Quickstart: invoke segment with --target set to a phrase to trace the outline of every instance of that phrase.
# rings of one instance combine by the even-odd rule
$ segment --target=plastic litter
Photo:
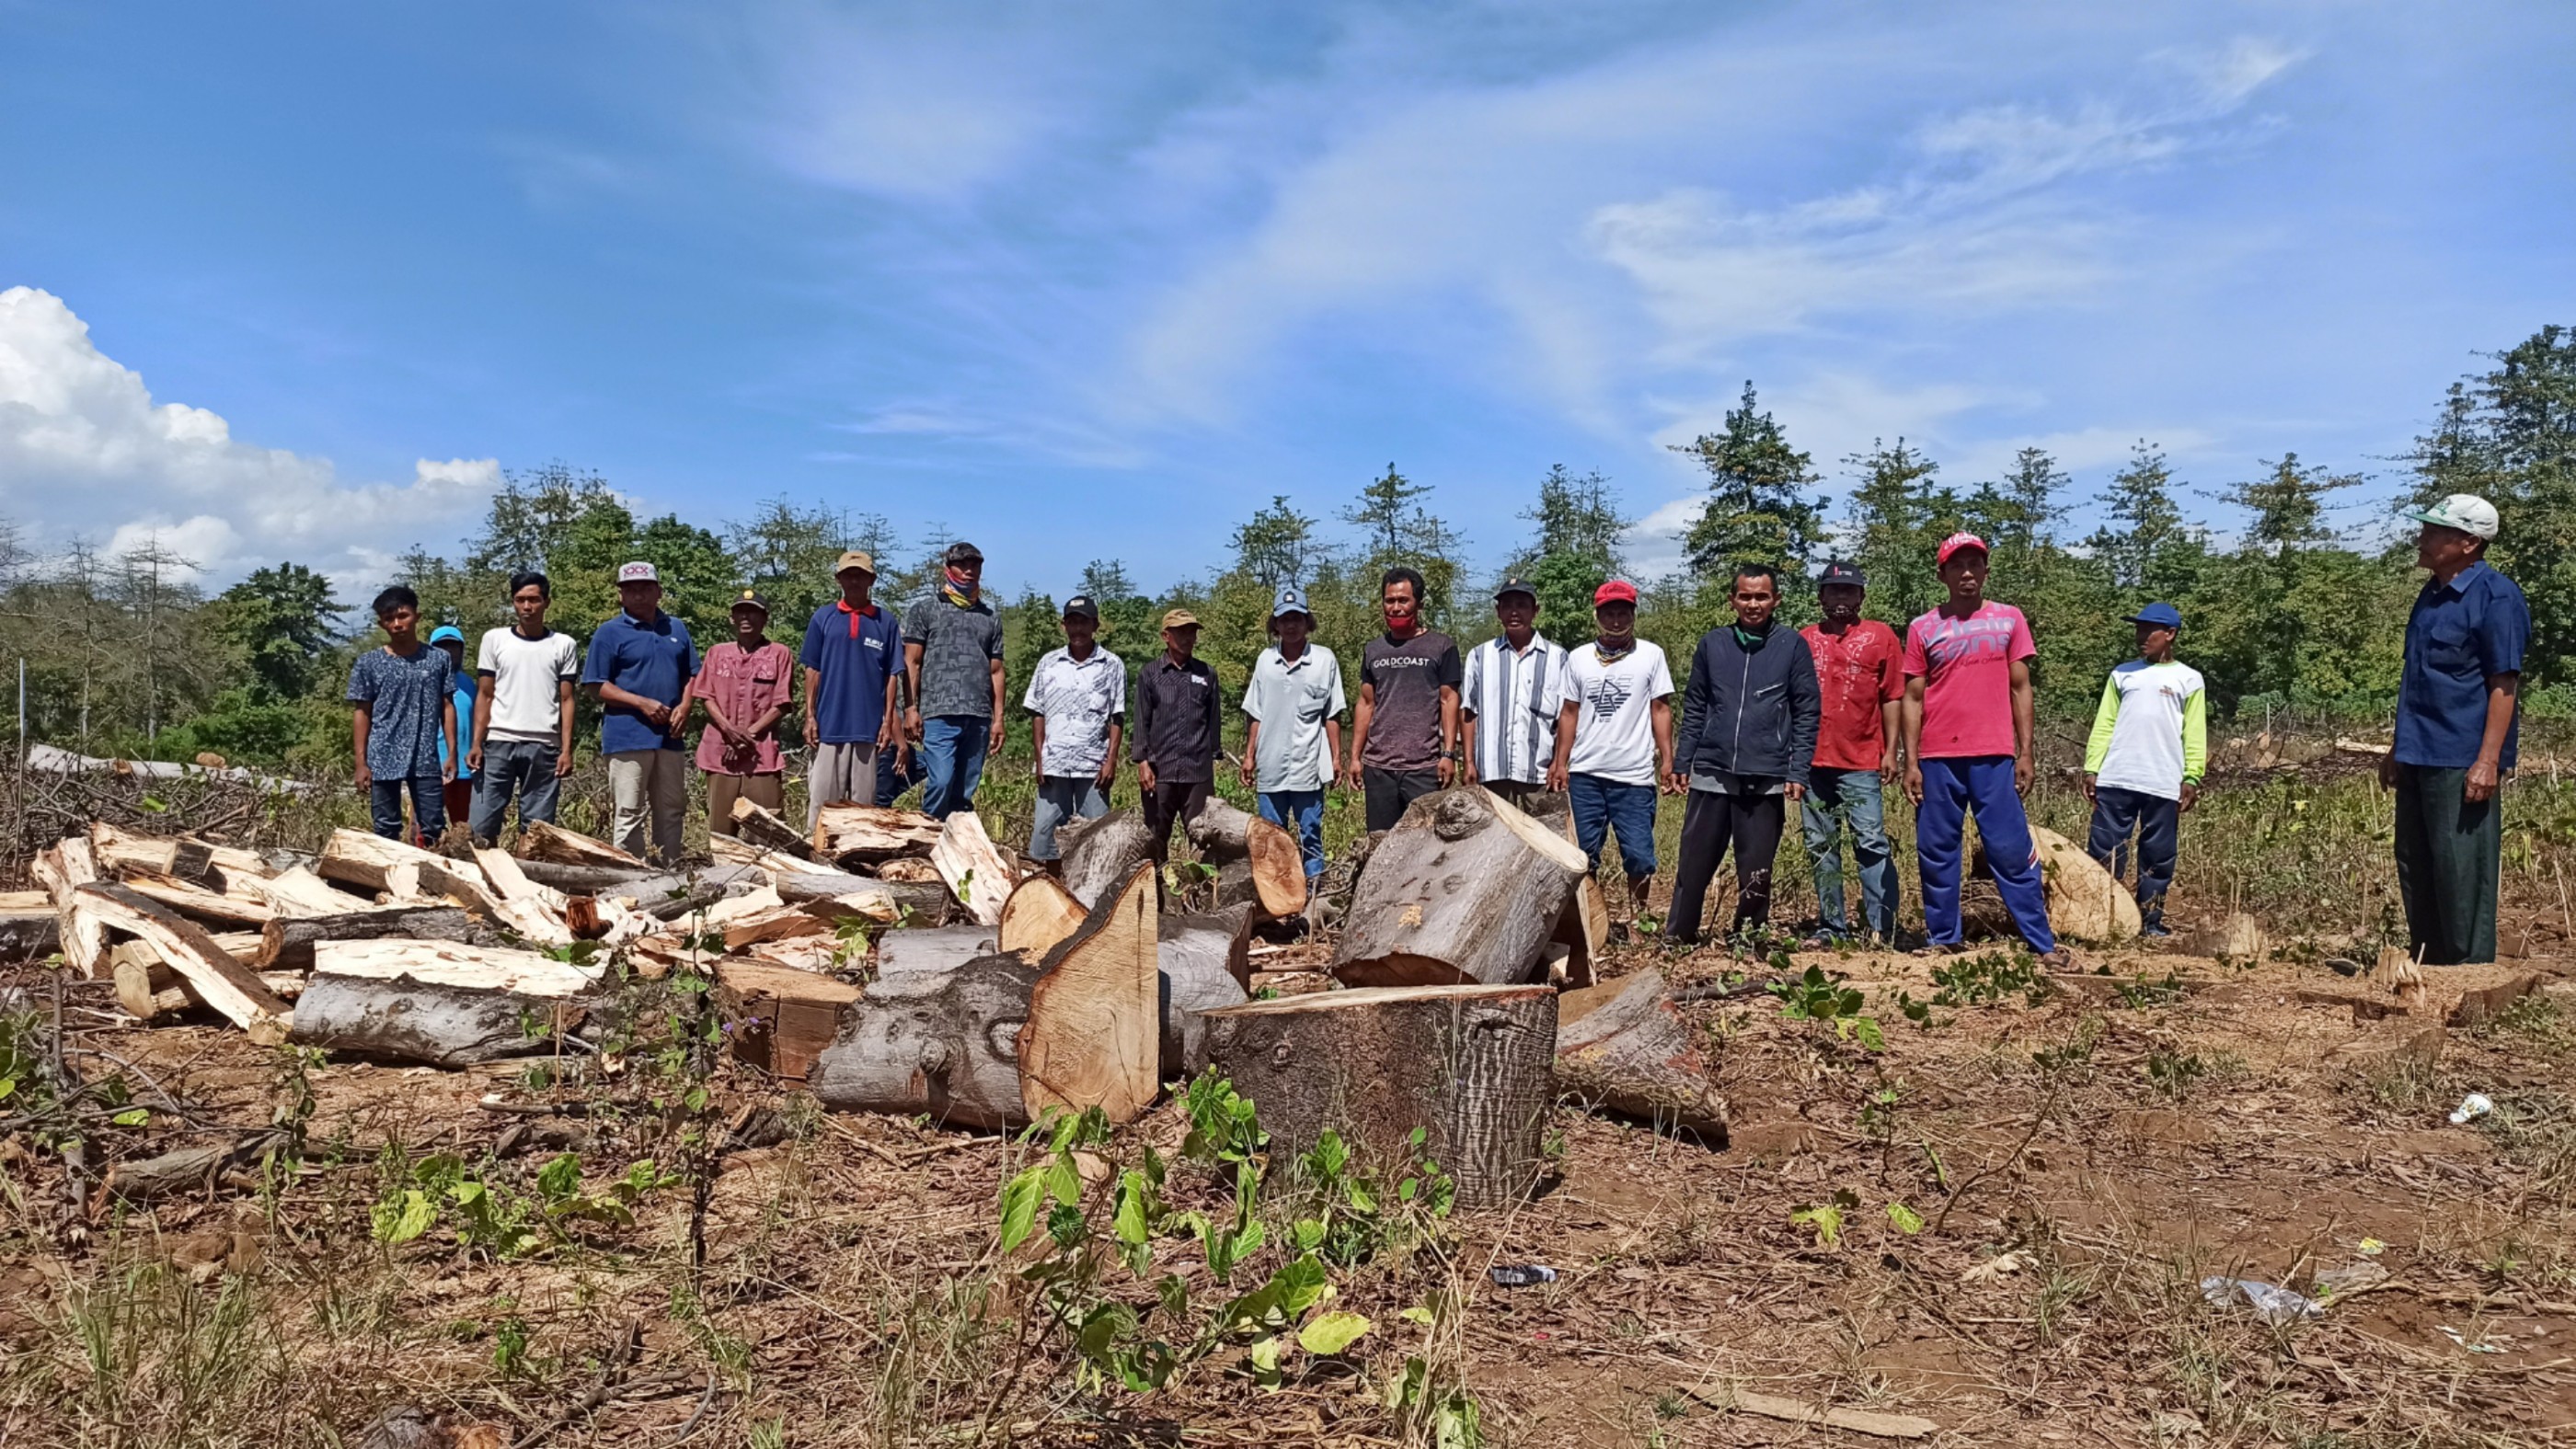
[[[2228,1306],[2241,1299],[2252,1306],[2257,1316],[2270,1325],[2280,1326],[2324,1315],[2324,1305],[2303,1295],[2270,1283],[2223,1276],[2211,1276],[2200,1281],[2205,1301],[2218,1306]]]
[[[2385,1251],[2386,1246],[2385,1242],[2374,1237],[2363,1237],[2356,1246],[2358,1252],[2366,1256],[2375,1257]]]
[[[1507,1288],[1529,1286],[1556,1281],[1558,1274],[1554,1269],[1541,1265],[1495,1266],[1489,1270],[1489,1278],[1497,1286]]]
[[[2463,1098],[2460,1104],[2449,1115],[2448,1120],[2454,1125],[2463,1125],[2477,1118],[2485,1116],[2494,1110],[2494,1102],[2484,1094],[2473,1092]]]
[[[2458,1330],[2446,1325],[2437,1325],[2437,1330],[2467,1352],[2492,1354],[2504,1351],[2501,1347],[2483,1337],[2475,1341],[2468,1339]]]

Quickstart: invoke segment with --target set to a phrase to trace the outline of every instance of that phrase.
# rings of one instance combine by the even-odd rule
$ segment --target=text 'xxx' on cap
[[[1828,562],[1817,582],[1819,588],[1830,586],[1866,587],[1865,573],[1858,567],[1841,559]]]
[[[1095,601],[1088,596],[1078,594],[1068,598],[1062,608],[1062,614],[1066,617],[1078,617],[1097,622],[1100,616]]]
[[[1535,603],[1537,596],[1536,586],[1516,574],[1505,579],[1496,589],[1493,597],[1498,602],[1505,598],[1515,594],[1527,596]]]
[[[652,562],[634,561],[622,565],[618,571],[617,582],[621,585],[636,583],[660,583],[658,570]]]

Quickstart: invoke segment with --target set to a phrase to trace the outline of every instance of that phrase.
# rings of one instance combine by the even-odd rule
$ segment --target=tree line
[[[1679,447],[1704,469],[1708,493],[1681,537],[1683,563],[1665,577],[1642,579],[1639,631],[1685,662],[1699,633],[1728,617],[1728,580],[1738,561],[1768,561],[1795,576],[1844,557],[1870,575],[1869,614],[1899,625],[1938,602],[1932,547],[1953,531],[1975,531],[1992,545],[1995,593],[2034,620],[2043,711],[2087,716],[2101,672],[2132,652],[2126,614],[2154,598],[2176,603],[2188,621],[2179,652],[2202,671],[2222,715],[2281,708],[2361,718],[2387,714],[2397,691],[2405,618],[2417,587],[2410,536],[2389,526],[2394,500],[2356,495],[2366,477],[2287,454],[2237,482],[2195,487],[2147,440],[2087,498],[2048,451],[2026,447],[2001,476],[1960,482],[1902,436],[1840,460],[1844,502],[1830,508],[1823,472],[1746,385],[1720,429]],[[343,763],[350,744],[340,694],[353,653],[377,643],[371,621],[313,568],[281,561],[210,597],[192,582],[193,564],[156,541],[112,555],[78,539],[49,559],[0,522],[0,664],[24,659],[29,736],[98,754],[316,766]],[[1496,573],[1474,574],[1467,537],[1435,508],[1432,490],[1390,466],[1325,517],[1275,496],[1234,527],[1221,565],[1149,596],[1116,558],[1090,562],[1075,587],[1100,605],[1103,642],[1137,667],[1157,652],[1161,611],[1186,606],[1203,621],[1200,651],[1237,687],[1263,644],[1271,598],[1288,582],[1309,591],[1321,640],[1350,662],[1377,625],[1377,577],[1398,562],[1424,573],[1429,617],[1468,644],[1492,635],[1487,588],[1507,573],[1528,578],[1541,600],[1541,628],[1563,642],[1590,638],[1590,592],[1606,577],[1631,575],[1631,519],[1609,479],[1556,466],[1537,478],[1522,537]],[[455,556],[413,548],[387,577],[419,592],[425,620],[479,633],[508,625],[503,583],[513,569],[543,568],[555,583],[554,624],[581,639],[615,610],[614,567],[636,557],[661,566],[668,608],[706,644],[728,636],[727,613],[740,588],[759,588],[773,604],[771,635],[793,645],[811,611],[835,597],[831,563],[844,548],[865,548],[880,561],[879,594],[899,607],[927,594],[952,531],[934,520],[907,531],[881,515],[775,499],[720,529],[636,512],[599,474],[560,463],[511,473]],[[2552,324],[2453,384],[2398,468],[2409,503],[2472,491],[2497,504],[2506,523],[2489,559],[2526,589],[2536,623],[2523,700],[2533,716],[2576,716],[2576,333]],[[1033,588],[998,604],[1015,688],[1059,637],[1056,597]],[[2243,526],[2224,533],[2203,522],[2214,502],[2242,511]],[[1806,623],[1814,599],[1793,585],[1783,617]],[[2071,519],[2087,501],[2097,525],[2077,533]]]

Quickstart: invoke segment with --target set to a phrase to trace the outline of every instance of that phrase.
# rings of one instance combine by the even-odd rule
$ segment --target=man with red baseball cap
[[[2048,922],[2040,867],[2020,796],[2032,784],[2035,699],[2029,664],[2036,650],[2027,621],[2019,609],[1984,599],[1990,552],[1982,538],[1959,532],[1940,543],[1935,563],[1950,598],[1908,625],[1903,665],[1907,690],[1902,712],[1907,796],[1917,805],[1917,849],[1929,950],[1957,950],[1963,943],[1959,875],[1966,817],[1973,813],[2003,901],[2017,928],[2045,966],[2067,965]]]
[[[1567,792],[1579,846],[1596,865],[1608,831],[1615,827],[1635,912],[1644,913],[1656,864],[1654,836],[1658,782],[1670,777],[1674,750],[1671,705],[1673,686],[1666,657],[1658,645],[1634,637],[1637,591],[1631,583],[1613,578],[1595,590],[1597,642],[1571,650],[1564,670],[1554,758],[1546,780],[1548,790]]]

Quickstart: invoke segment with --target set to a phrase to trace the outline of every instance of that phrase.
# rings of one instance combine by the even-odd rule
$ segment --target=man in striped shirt
[[[1554,757],[1566,651],[1536,631],[1537,599],[1533,585],[1515,575],[1497,589],[1493,603],[1503,634],[1470,650],[1464,663],[1461,713],[1464,718],[1464,750],[1470,780],[1519,805],[1543,791],[1548,766]]]

